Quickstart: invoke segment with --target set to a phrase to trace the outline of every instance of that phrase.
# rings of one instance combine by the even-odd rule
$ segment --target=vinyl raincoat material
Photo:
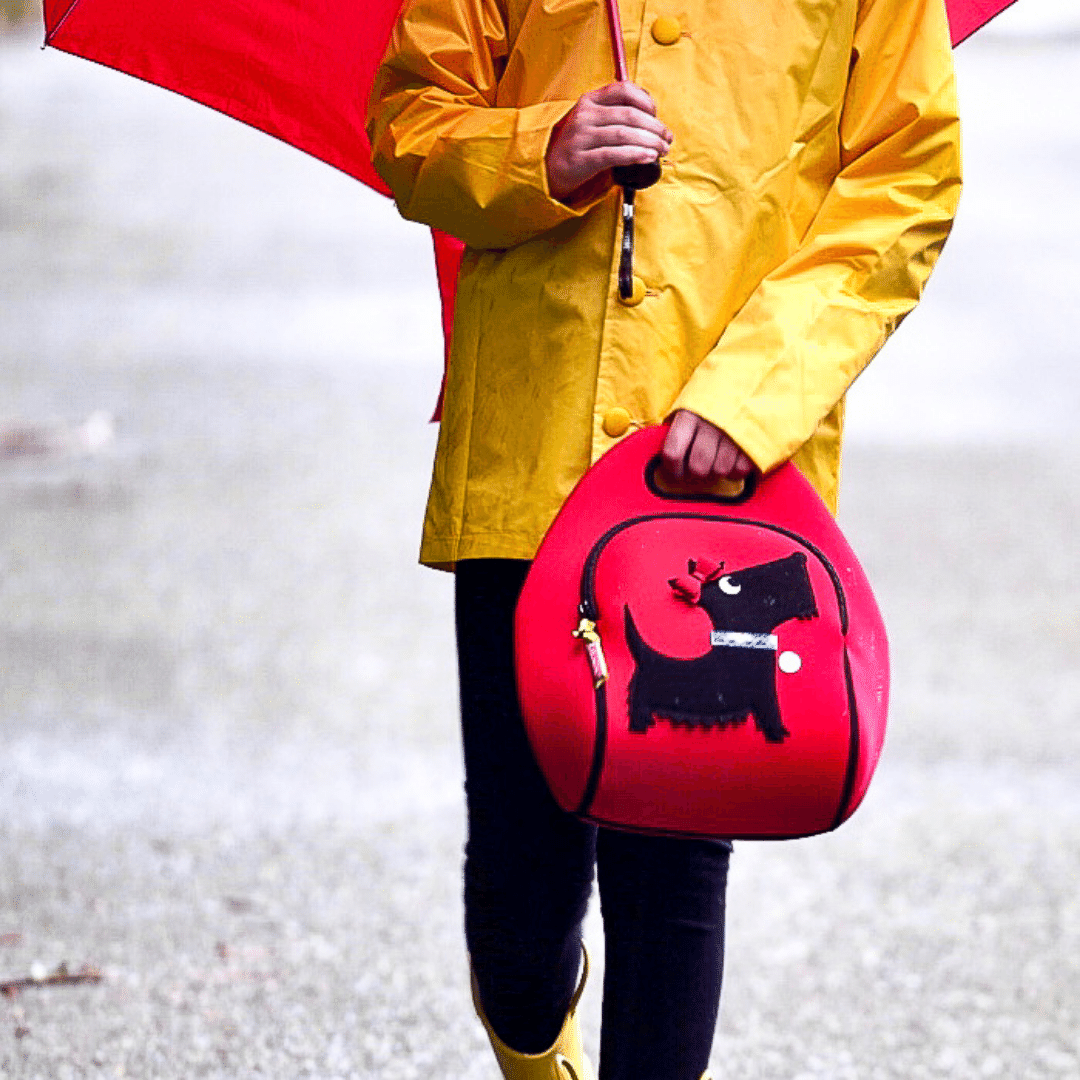
[[[661,422],[676,408],[687,408],[722,428],[765,472],[791,456],[828,503],[835,508],[845,391],[917,301],[950,228],[960,191],[959,134],[948,26],[942,0],[620,0],[630,77],[650,92],[675,139],[658,184],[638,195],[635,296],[624,304],[617,288],[619,194],[601,179],[569,206],[551,198],[543,161],[554,128],[582,94],[612,81],[610,38],[601,0],[407,0],[375,84],[368,117],[375,164],[405,216],[445,230],[465,240],[446,398],[420,557],[433,566],[479,557],[530,558],[560,505],[587,467],[633,427]]]

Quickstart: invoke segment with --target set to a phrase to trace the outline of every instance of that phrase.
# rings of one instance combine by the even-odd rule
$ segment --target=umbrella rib
[[[76,6],[79,4],[80,0],[71,0],[71,2],[63,14],[55,23],[52,27],[46,27],[45,45],[50,45],[53,39],[60,30]]]

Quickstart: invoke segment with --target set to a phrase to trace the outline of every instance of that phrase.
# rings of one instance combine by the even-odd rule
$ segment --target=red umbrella
[[[370,165],[370,148],[364,130],[365,108],[376,69],[403,0],[257,0],[195,0],[149,3],[144,0],[44,0],[46,44],[128,73],[184,95],[288,142],[384,193],[389,193]],[[434,230],[434,240],[446,340],[452,323],[454,283],[463,245],[458,241]],[[946,0],[954,45],[967,37],[1014,0]],[[621,40],[615,36],[612,57],[617,62]],[[614,0],[608,0],[610,11],[617,17]]]

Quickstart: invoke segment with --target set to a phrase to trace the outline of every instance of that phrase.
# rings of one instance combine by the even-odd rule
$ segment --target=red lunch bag
[[[559,805],[605,827],[728,838],[791,838],[832,830],[852,814],[865,794],[883,744],[888,700],[888,656],[884,626],[865,574],[828,510],[801,474],[790,464],[749,482],[738,496],[676,494],[662,490],[654,479],[667,426],[640,430],[603,456],[576,487],[550,528],[530,569],[515,615],[515,658],[520,702],[533,751]]]

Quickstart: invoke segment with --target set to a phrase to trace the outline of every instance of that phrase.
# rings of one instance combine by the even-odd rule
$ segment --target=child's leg
[[[492,1028],[507,1045],[522,1054],[542,1053],[552,1045],[563,1024],[578,979],[581,956],[581,925],[591,889],[595,852],[595,829],[558,809],[531,754],[517,704],[512,647],[513,612],[529,563],[504,560],[470,560],[458,564],[455,593],[469,836],[466,847],[465,878],[466,938],[482,1007]]]
[[[600,830],[597,848],[598,874],[606,944],[600,1080],[699,1080],[707,1066],[718,1014],[723,962],[726,878],[731,847],[727,842],[651,836]]]

